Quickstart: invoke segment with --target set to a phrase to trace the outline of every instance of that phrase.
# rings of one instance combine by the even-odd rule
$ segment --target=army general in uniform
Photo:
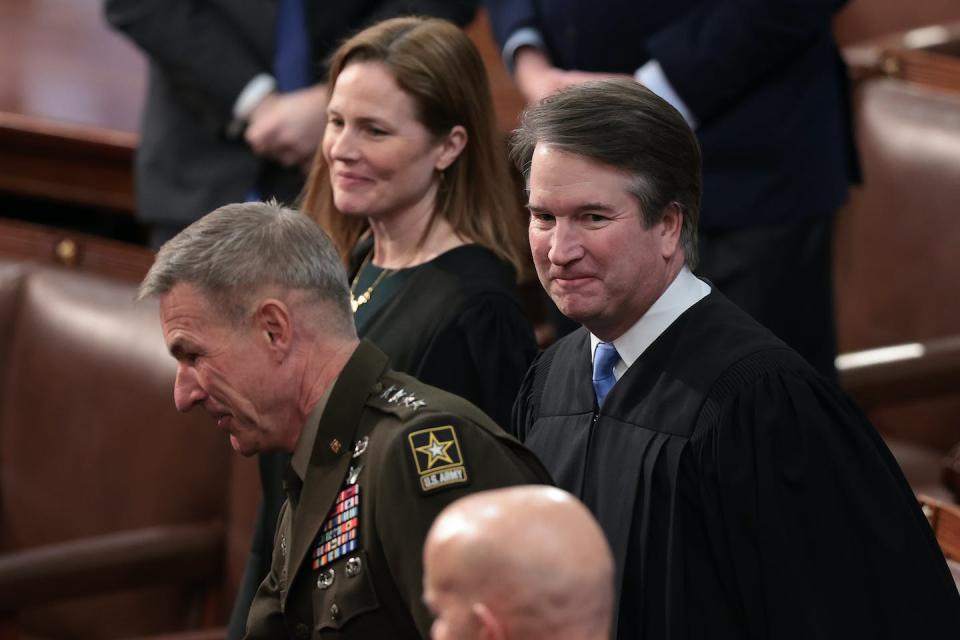
[[[430,523],[447,504],[468,493],[501,486],[550,482],[539,461],[469,402],[391,370],[386,356],[373,345],[356,339],[347,284],[337,253],[319,227],[300,213],[268,202],[224,206],[198,221],[163,246],[141,287],[140,296],[159,296],[161,323],[167,347],[178,362],[174,401],[182,412],[201,405],[230,437],[232,446],[245,456],[272,449],[293,453],[285,484],[288,496],[277,529],[271,571],[257,592],[247,624],[247,638],[416,638],[429,636],[430,617],[422,601],[421,551]]]

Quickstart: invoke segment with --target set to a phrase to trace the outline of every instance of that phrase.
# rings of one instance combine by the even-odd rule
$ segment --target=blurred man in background
[[[352,0],[348,2],[309,2],[305,0],[105,0],[106,19],[145,52],[149,63],[149,85],[136,160],[137,216],[150,230],[150,244],[155,248],[202,215],[225,203],[272,197],[292,203],[303,186],[305,165],[312,159],[324,127],[327,96],[325,60],[341,40],[361,28],[385,18],[410,13],[439,16],[463,26],[473,18],[474,0]]]

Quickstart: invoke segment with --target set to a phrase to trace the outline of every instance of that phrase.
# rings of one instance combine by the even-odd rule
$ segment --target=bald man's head
[[[611,622],[613,594],[613,560],[603,533],[587,509],[576,498],[561,490],[540,485],[516,487],[474,494],[450,504],[432,525],[424,547],[424,598],[437,619],[432,630],[432,640],[495,640],[551,638],[555,640],[608,639]]]

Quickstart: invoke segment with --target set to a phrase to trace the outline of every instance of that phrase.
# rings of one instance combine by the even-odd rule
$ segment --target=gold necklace
[[[385,278],[394,273],[394,270],[383,269],[373,282],[363,293],[358,296],[354,297],[354,291],[361,274],[366,267],[371,262],[373,249],[370,250],[357,272],[350,287],[351,299],[351,306],[354,313],[356,313],[359,307],[367,303],[370,299],[374,290]]]

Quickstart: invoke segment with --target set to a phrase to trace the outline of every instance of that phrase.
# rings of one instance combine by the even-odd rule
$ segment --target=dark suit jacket
[[[136,164],[138,215],[148,223],[185,226],[220,205],[243,200],[256,185],[263,197],[274,195],[289,202],[299,193],[303,179],[302,173],[256,157],[241,138],[226,137],[234,103],[244,87],[257,73],[271,73],[277,0],[105,0],[106,18],[113,26],[126,34],[145,52],[149,60],[149,85]],[[462,25],[472,19],[474,0],[355,0],[336,2],[306,1],[306,9],[317,82],[325,77],[323,62],[344,37],[382,18],[408,13],[432,15],[448,18]]]
[[[728,228],[790,223],[815,215],[829,215],[844,202],[849,181],[859,178],[849,119],[847,80],[830,31],[832,15],[846,0],[647,0],[598,2],[590,0],[486,0],[495,35],[501,46],[512,33],[526,26],[540,30],[554,64],[565,69],[632,73],[651,58],[659,61],[669,81],[697,119],[704,164],[703,228]]]

